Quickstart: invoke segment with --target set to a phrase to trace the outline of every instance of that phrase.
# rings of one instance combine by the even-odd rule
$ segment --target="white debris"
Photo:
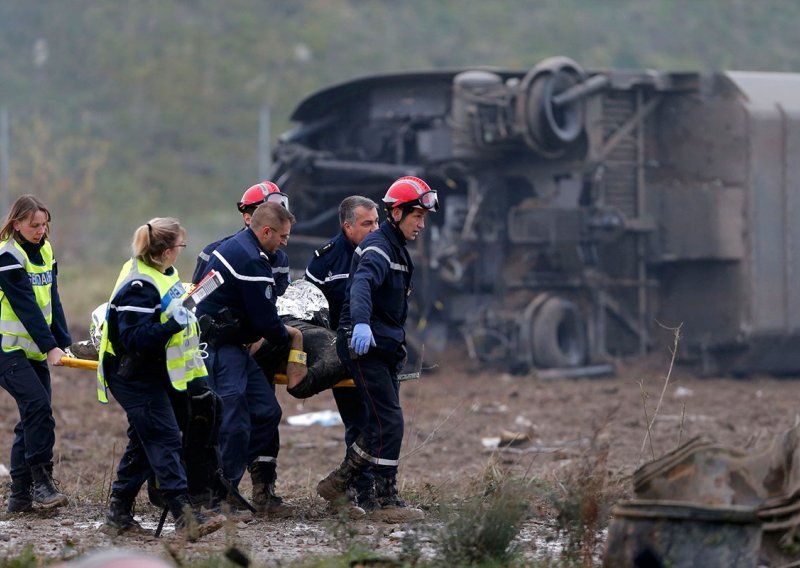
[[[312,425],[331,426],[342,424],[341,415],[336,411],[328,409],[326,410],[302,414],[288,417],[287,420],[288,424],[295,426],[308,426]]]
[[[3,464],[0,464],[0,478],[5,477],[10,477],[10,472],[8,468]]]
[[[674,395],[677,398],[685,398],[690,397],[694,394],[693,390],[682,386],[678,386],[675,390]]]
[[[508,412],[509,409],[507,405],[498,402],[494,402],[487,404],[481,404],[476,402],[471,405],[471,411],[483,413],[488,414],[500,414]]]
[[[515,425],[530,429],[533,428],[533,423],[527,418],[521,415],[518,415],[515,420]]]

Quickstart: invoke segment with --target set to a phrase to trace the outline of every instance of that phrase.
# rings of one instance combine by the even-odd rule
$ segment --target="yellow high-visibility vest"
[[[20,267],[28,273],[35,297],[36,302],[42,313],[48,326],[52,323],[52,312],[51,293],[54,262],[52,248],[48,240],[40,248],[44,264],[40,265],[32,263],[22,246],[12,238],[5,241],[0,242],[0,254],[8,252],[18,261]],[[11,306],[6,294],[4,294],[0,303],[0,332],[2,336],[1,346],[4,352],[10,352],[20,350],[31,360],[41,361],[46,360],[46,354],[42,352]],[[17,268],[13,265],[9,268]]]
[[[107,383],[104,373],[103,359],[106,353],[115,354],[108,337],[108,317],[109,311],[118,307],[114,305],[114,300],[118,292],[126,285],[134,280],[138,280],[149,283],[157,289],[161,300],[160,322],[164,323],[169,319],[166,314],[167,308],[172,301],[186,296],[186,292],[180,280],[177,270],[173,270],[171,275],[166,275],[138,259],[132,258],[124,264],[121,271],[108,304],[99,349],[99,364],[97,370],[97,384],[98,400],[103,403],[107,403]],[[208,375],[199,347],[199,328],[196,322],[190,322],[188,326],[170,337],[165,346],[166,354],[166,365],[171,384],[176,390],[185,391],[190,380]]]

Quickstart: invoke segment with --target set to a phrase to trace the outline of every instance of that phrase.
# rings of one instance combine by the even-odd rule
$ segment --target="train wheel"
[[[582,365],[587,361],[588,343],[583,315],[577,305],[567,299],[556,297],[550,297],[539,307],[534,316],[531,325],[532,352],[534,365],[539,368],[555,368],[574,367]]]

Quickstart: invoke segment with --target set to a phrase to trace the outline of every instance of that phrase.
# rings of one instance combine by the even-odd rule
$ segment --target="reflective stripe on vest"
[[[23,248],[13,238],[6,241],[0,242],[0,254],[8,252],[19,262],[19,266],[28,273],[36,302],[42,313],[48,326],[52,323],[52,310],[51,297],[53,261],[53,252],[49,241],[45,241],[40,250],[43,258],[43,265],[37,265],[31,262]],[[7,297],[4,293],[0,305],[0,333],[2,337],[0,344],[4,352],[9,352],[21,350],[29,360],[46,361],[46,354],[42,352],[12,308]]]
[[[107,403],[107,382],[104,375],[103,357],[107,353],[115,354],[113,348],[108,339],[108,319],[110,310],[117,309],[113,302],[118,292],[126,285],[135,280],[140,280],[151,284],[157,289],[161,300],[160,322],[165,323],[169,319],[166,315],[167,308],[173,299],[184,297],[186,293],[176,270],[169,276],[162,273],[137,259],[131,259],[123,265],[110,299],[103,329],[99,351],[99,363],[97,371],[97,382],[98,400],[103,403]],[[166,368],[173,388],[179,391],[185,391],[190,380],[208,375],[199,347],[199,329],[196,322],[192,322],[184,329],[171,336],[165,346],[166,354]]]

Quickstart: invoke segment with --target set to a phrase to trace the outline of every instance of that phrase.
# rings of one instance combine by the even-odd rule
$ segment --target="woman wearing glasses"
[[[175,218],[154,218],[136,230],[132,241],[133,257],[124,264],[110,298],[99,351],[98,399],[106,404],[109,389],[126,413],[128,420],[128,445],[119,463],[106,519],[107,526],[118,531],[141,528],[133,517],[133,505],[141,486],[153,474],[178,528],[196,525],[197,532],[188,536],[203,536],[221,527],[223,519],[216,517],[211,519],[191,510],[185,470],[181,460],[181,432],[169,397],[175,392],[207,389],[207,373],[199,350],[198,328],[193,316],[181,303],[186,293],[174,265],[185,246],[186,231]]]

